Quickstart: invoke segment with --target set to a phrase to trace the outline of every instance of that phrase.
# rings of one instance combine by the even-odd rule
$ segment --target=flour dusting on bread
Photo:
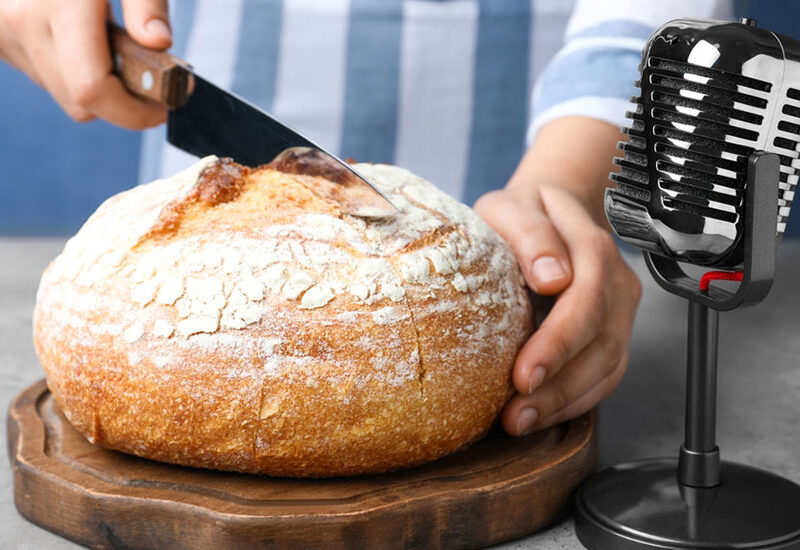
[[[168,180],[160,180],[120,194],[103,204],[48,271],[48,280],[67,279],[80,286],[91,287],[96,281],[120,274],[130,282],[130,299],[142,307],[174,306],[176,331],[167,328],[168,321],[157,315],[147,319],[145,332],[167,338],[241,328],[260,321],[269,308],[257,305],[268,296],[297,302],[301,309],[322,308],[344,292],[361,303],[402,302],[407,284],[425,285],[431,293],[447,283],[461,293],[480,293],[483,283],[516,271],[513,257],[497,242],[499,238],[468,208],[435,189],[432,185],[400,168],[378,165],[359,165],[357,169],[380,184],[401,211],[396,217],[368,221],[343,215],[303,214],[292,223],[279,223],[263,228],[256,239],[229,232],[165,241],[148,248],[142,238],[164,229],[165,219],[172,219],[169,228],[175,229],[174,213],[191,195],[201,197],[212,206],[227,202],[248,191],[244,186],[231,183],[238,173],[212,156]],[[519,300],[512,289],[501,287],[480,299],[489,303]],[[488,255],[489,271],[466,278],[459,270]],[[216,182],[223,181],[221,192],[202,176],[210,174]],[[142,319],[133,319],[128,329],[140,328]]]
[[[357,164],[356,169],[377,184],[401,211],[385,220],[346,216],[329,194],[315,194],[320,177],[283,173],[268,166],[250,169],[210,156],[180,174],[115,195],[100,207],[42,276],[35,321],[37,349],[60,405],[71,409],[76,426],[101,444],[158,459],[200,466],[286,475],[332,475],[386,470],[435,458],[474,439],[487,428],[509,393],[509,372],[517,350],[532,329],[531,307],[518,265],[506,244],[473,211],[406,170],[386,165]],[[193,451],[174,450],[165,441],[181,441],[189,437]],[[377,458],[375,449],[391,439],[400,447]],[[86,392],[96,394],[96,403],[87,403]],[[194,433],[181,424],[192,418]],[[450,433],[442,435],[439,423],[445,422]],[[146,426],[132,426],[135,417]],[[464,410],[465,395],[472,410]]]

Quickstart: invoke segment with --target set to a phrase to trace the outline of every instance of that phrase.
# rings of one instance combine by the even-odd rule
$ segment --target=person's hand
[[[556,121],[543,128],[506,188],[486,194],[475,203],[475,210],[508,242],[516,257],[529,287],[539,295],[557,295],[554,306],[540,326],[520,350],[513,369],[513,384],[517,392],[509,401],[501,415],[507,433],[523,435],[575,417],[591,409],[613,392],[624,374],[628,359],[628,347],[635,313],[641,294],[641,283],[621,257],[603,220],[602,198],[619,131],[607,123],[576,117]]]
[[[521,349],[514,365],[513,382],[518,393],[506,405],[502,417],[503,426],[511,435],[522,435],[575,417],[589,410],[612,393],[625,373],[632,324],[642,289],[637,277],[621,258],[608,231],[596,223],[581,203],[567,191],[556,186],[543,185],[532,189],[504,189],[484,195],[474,208],[511,246],[531,290],[542,295],[558,295],[554,306],[541,325]]]
[[[106,26],[109,15],[107,0],[1,0],[0,5],[0,57],[29,76],[32,80],[47,90],[67,114],[76,121],[85,122],[98,117],[128,129],[141,129],[159,124],[166,119],[166,109],[153,102],[135,97],[126,91],[119,80],[111,74],[112,64]],[[166,0],[123,0],[122,5],[127,32],[142,46],[154,49],[164,49],[172,45]]]

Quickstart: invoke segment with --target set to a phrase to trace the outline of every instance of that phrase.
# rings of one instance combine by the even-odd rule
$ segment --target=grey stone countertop
[[[800,242],[785,241],[779,251],[778,277],[769,297],[757,307],[720,315],[718,442],[724,458],[761,467],[800,482],[800,277]],[[639,256],[629,255],[628,259],[639,274],[646,288],[633,333],[629,369],[618,390],[599,409],[600,466],[640,458],[675,455],[682,440],[685,366],[686,302],[657,288]],[[34,353],[31,334],[31,315],[41,270],[62,248],[63,240],[0,238],[0,348],[0,401],[5,409],[16,394],[43,375]],[[14,509],[10,466],[6,459],[0,460],[0,548],[24,550],[67,549],[77,546],[24,520]],[[582,548],[575,536],[571,519],[529,536],[497,547],[503,549],[578,550]],[[4,421],[2,438],[6,439]]]

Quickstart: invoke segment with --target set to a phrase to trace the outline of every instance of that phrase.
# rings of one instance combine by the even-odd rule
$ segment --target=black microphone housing
[[[618,186],[605,192],[605,209],[610,225],[623,240],[657,255],[697,265],[726,269],[739,269],[743,262],[744,209],[748,160],[757,150],[777,154],[780,160],[779,192],[776,208],[776,239],[784,233],[800,170],[800,42],[755,26],[755,21],[747,20],[737,23],[703,19],[677,19],[661,26],[646,43],[640,67],[639,96],[632,98],[634,109],[627,114],[632,120],[630,127],[623,129],[629,139],[618,144],[624,155],[614,160],[621,170],[609,176]]]

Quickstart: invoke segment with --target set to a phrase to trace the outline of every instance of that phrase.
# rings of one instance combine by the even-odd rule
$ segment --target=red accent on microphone
[[[704,274],[700,280],[699,289],[702,291],[707,291],[712,280],[723,280],[742,281],[743,275],[743,271],[739,270],[734,272],[722,271],[710,271]]]

